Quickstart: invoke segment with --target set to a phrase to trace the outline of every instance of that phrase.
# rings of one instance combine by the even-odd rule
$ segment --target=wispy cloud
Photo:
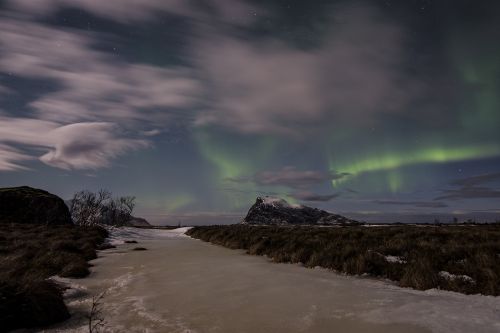
[[[321,124],[324,119],[339,124],[353,120],[360,126],[370,124],[380,112],[389,113],[402,111],[415,95],[415,82],[401,75],[400,57],[404,40],[401,28],[379,19],[381,14],[374,7],[364,6],[338,8],[335,19],[343,20],[343,24],[325,28],[326,36],[316,49],[302,49],[276,38],[241,38],[230,28],[255,23],[258,15],[271,15],[261,7],[252,5],[245,1],[213,0],[205,8],[191,1],[171,0],[113,0],[105,1],[83,0],[7,1],[8,9],[0,20],[0,70],[21,78],[42,80],[51,83],[56,88],[29,101],[30,118],[57,123],[58,127],[79,123],[112,123],[132,132],[136,131],[147,135],[179,115],[194,119],[197,126],[220,126],[242,133],[270,133],[274,135],[300,136]],[[127,24],[136,24],[163,14],[173,14],[187,18],[196,33],[187,37],[187,67],[174,66],[164,67],[130,62],[94,47],[103,36],[86,31],[50,26],[34,19],[49,16],[64,8],[78,8],[97,16]],[[282,170],[280,174],[270,172],[257,175],[252,181],[266,185],[283,185],[296,188],[306,186],[318,176],[291,170]],[[41,160],[57,167],[63,167],[54,152]],[[10,140],[11,144],[23,142]]]
[[[446,200],[475,199],[500,198],[500,190],[498,190],[486,187],[472,186],[467,186],[457,189],[443,190],[443,195],[434,199],[437,200]]]
[[[129,151],[147,147],[149,143],[145,140],[125,137],[118,126],[114,124],[101,122],[89,123],[76,123],[68,125],[63,125],[53,122],[34,119],[0,117],[0,142],[38,148],[45,152],[38,158],[45,164],[64,169],[96,169],[110,166],[112,159]],[[5,170],[21,170],[25,168],[16,162],[33,159],[30,155],[23,153],[7,144],[0,144],[0,169]]]
[[[0,71],[20,78],[43,80],[54,84],[55,89],[30,101],[28,107],[32,112],[24,113],[31,118],[3,117],[0,126],[0,143],[2,147],[2,170],[20,170],[22,163],[30,160],[30,154],[24,148],[35,146],[49,148],[48,152],[38,157],[45,164],[64,169],[95,169],[109,166],[112,159],[129,151],[146,147],[148,142],[137,137],[141,129],[168,123],[171,115],[160,110],[181,109],[193,106],[201,89],[197,80],[193,78],[189,69],[180,67],[164,68],[141,64],[122,62],[111,55],[93,48],[97,35],[64,28],[57,29],[38,23],[8,18],[0,18]],[[148,136],[157,132],[146,131],[142,134]]]
[[[335,179],[339,179],[348,175],[347,173],[333,173],[311,170],[298,170],[292,166],[288,166],[278,170],[261,171],[250,177],[232,178],[228,179],[229,181],[236,182],[252,182],[259,185],[274,186],[284,186],[292,188],[301,189],[308,188]]]
[[[384,205],[393,205],[412,206],[422,208],[443,208],[448,207],[448,205],[444,203],[440,202],[424,201],[407,201],[387,200],[373,200],[372,202],[377,204]]]
[[[34,159],[29,155],[25,154],[18,150],[8,145],[2,144],[0,142],[0,171],[14,171],[25,170],[28,168],[18,163],[20,162],[29,160]]]
[[[162,133],[162,131],[158,129],[151,129],[153,130],[142,131],[141,133],[142,135],[150,137],[158,135]]]
[[[198,27],[210,27],[222,23],[238,26],[249,24],[255,20],[256,8],[243,1],[214,0],[202,8],[195,3],[181,0],[111,0],[107,1],[79,0],[50,0],[30,1],[6,1],[0,20],[0,71],[14,77],[39,80],[50,83],[54,88],[50,91],[39,95],[27,105],[29,112],[24,114],[34,120],[29,124],[28,119],[11,117],[9,123],[16,122],[32,128],[28,133],[11,135],[0,142],[3,146],[3,169],[18,170],[30,155],[25,148],[32,145],[47,147],[51,150],[39,158],[42,162],[60,168],[82,169],[108,166],[113,158],[128,151],[146,146],[145,141],[134,138],[134,133],[148,137],[156,135],[176,117],[193,118],[192,109],[203,101],[200,96],[205,96],[204,87],[192,68],[176,66],[162,67],[139,63],[132,63],[116,55],[94,48],[100,40],[111,37],[96,33],[44,24],[41,18],[53,16],[61,9],[72,8],[83,10],[93,15],[125,24],[138,24],[165,14],[182,16]],[[26,140],[26,135],[39,136],[41,141]],[[0,93],[9,93],[8,88],[1,86]],[[109,127],[107,136],[104,127]]]
[[[2,85],[0,85],[0,99],[6,95],[13,92],[12,91],[12,90]]]
[[[150,144],[145,140],[120,137],[119,129],[116,125],[108,123],[76,123],[57,128],[50,133],[48,137],[53,145],[48,152],[40,157],[41,161],[52,166],[64,169],[96,169],[105,167],[109,167],[112,159],[129,151],[146,147]]]
[[[258,9],[245,1],[237,0],[212,0],[208,2],[199,3],[191,1],[181,0],[109,0],[105,1],[87,0],[39,0],[35,1],[27,0],[6,0],[7,4],[13,9],[37,17],[54,14],[57,10],[65,8],[74,8],[83,10],[100,17],[113,20],[121,23],[136,24],[140,22],[153,19],[163,14],[175,15],[195,20],[205,21],[214,18],[223,22],[240,25],[255,20],[255,14]]]
[[[318,202],[326,202],[331,200],[340,196],[340,194],[339,193],[327,194],[321,194],[315,193],[308,191],[297,191],[289,194],[289,196],[296,199],[301,201]]]
[[[111,121],[128,122],[145,120],[154,121],[159,115],[145,110],[155,108],[180,108],[193,105],[200,90],[199,82],[192,78],[188,69],[179,67],[163,68],[148,65],[123,62],[111,54],[95,50],[92,46],[98,36],[79,31],[60,28],[56,29],[37,23],[3,18],[0,22],[0,44],[2,48],[0,55],[0,71],[25,78],[42,79],[55,83],[56,90],[41,96],[30,103],[38,118],[60,122],[95,121]]]
[[[481,185],[500,181],[500,172],[495,172],[491,173],[483,174],[455,180],[450,183],[456,189],[442,189],[443,195],[434,199],[436,200],[450,200],[475,199],[500,198],[500,190],[495,189]]]
[[[340,126],[348,122],[355,122],[357,127],[373,125],[381,114],[400,113],[418,96],[422,85],[415,78],[404,75],[404,67],[402,54],[405,41],[403,29],[379,18],[383,15],[371,6],[336,7],[334,20],[343,22],[332,27],[324,27],[325,37],[316,48],[308,49],[301,48],[276,38],[243,39],[210,30],[192,45],[196,50],[195,63],[211,83],[208,88],[213,100],[209,110],[198,114],[197,123],[201,125],[211,125],[224,126],[232,130],[245,133],[266,133],[299,136],[308,134],[326,118]]]
[[[500,172],[493,172],[495,173],[490,173],[478,175],[460,179],[455,180],[450,184],[457,186],[473,186],[480,185],[495,181],[500,181]]]

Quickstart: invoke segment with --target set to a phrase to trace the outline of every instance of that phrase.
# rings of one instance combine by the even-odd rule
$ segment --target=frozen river
[[[192,239],[183,234],[183,230],[157,230],[121,229],[113,232],[117,248],[101,252],[99,258],[93,261],[92,274],[86,279],[68,280],[75,288],[67,292],[67,303],[73,315],[70,320],[47,331],[52,332],[88,332],[85,318],[93,295],[106,291],[103,301],[102,315],[106,320],[106,332],[218,332],[223,333],[252,332],[368,332],[375,333],[405,332],[500,332],[500,297],[470,296],[434,290],[424,292],[399,288],[383,281],[342,276],[323,269],[308,269],[295,265],[269,263],[266,258],[246,255],[241,251],[231,250]],[[136,240],[140,244],[121,244],[123,239]],[[148,251],[130,251],[137,246],[146,247]]]

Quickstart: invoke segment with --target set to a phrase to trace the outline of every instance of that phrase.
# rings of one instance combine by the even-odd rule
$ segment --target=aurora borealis
[[[352,216],[399,216],[391,220],[404,220],[405,215],[460,214],[496,214],[500,219],[500,3],[496,1],[368,0],[363,1],[237,0],[37,0],[0,0],[0,186],[28,185],[43,188],[68,199],[76,190],[107,188],[117,193],[137,196],[137,214],[159,224],[201,216],[225,223],[247,210],[258,195],[270,195]]]

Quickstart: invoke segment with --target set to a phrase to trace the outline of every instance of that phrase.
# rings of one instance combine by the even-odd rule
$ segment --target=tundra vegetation
[[[500,224],[484,225],[428,225],[422,226],[406,225],[370,227],[360,226],[334,227],[294,226],[256,226],[248,225],[202,226],[191,228],[187,234],[192,237],[233,249],[244,249],[249,254],[266,256],[279,263],[299,263],[309,268],[320,267],[351,275],[366,275],[393,280],[401,287],[409,287],[421,290],[437,288],[469,294],[500,295]]]
[[[84,227],[69,225],[58,225],[54,226],[30,224],[4,224],[0,229],[0,331],[7,331],[18,328],[37,327],[51,324],[68,318],[69,314],[63,300],[63,289],[53,281],[47,278],[57,275],[63,277],[82,278],[89,274],[89,265],[86,261],[97,258],[96,250],[103,246],[105,239],[108,235],[106,230],[98,226]]]
[[[69,204],[69,211],[61,199],[45,191],[24,187],[4,189],[1,204],[10,209],[2,221],[0,232],[0,331],[8,331],[13,329],[45,326],[68,318],[69,314],[63,300],[63,288],[49,277],[57,275],[62,277],[81,278],[89,275],[89,261],[98,257],[96,251],[110,246],[104,243],[109,232],[100,225],[124,225],[131,219],[135,197],[113,197],[110,191],[104,190],[95,193],[88,191],[77,192]],[[42,219],[36,218],[40,211],[50,211]],[[67,224],[55,223],[61,221],[61,214],[67,219]],[[95,319],[94,324],[101,322]]]

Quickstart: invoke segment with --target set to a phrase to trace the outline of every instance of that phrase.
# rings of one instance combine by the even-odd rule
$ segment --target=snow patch
[[[131,304],[131,310],[135,312],[138,316],[142,317],[148,321],[155,322],[161,325],[168,325],[169,322],[161,316],[157,314],[153,311],[147,309],[144,303],[144,297],[128,297],[123,301]]]
[[[404,258],[397,256],[387,255],[383,257],[385,258],[385,260],[390,263],[394,263],[403,264],[407,262]]]
[[[171,238],[188,237],[184,234],[192,227],[185,227],[168,230],[162,229],[145,229],[129,227],[108,227],[109,234],[108,242],[113,245],[119,245],[124,244],[126,240],[151,240],[167,238]]]
[[[299,208],[303,208],[303,206],[298,204],[290,204],[285,200],[280,198],[274,197],[266,196],[262,198],[262,200],[264,205],[269,205],[275,207],[280,207]]]
[[[178,235],[184,234],[193,227],[179,227],[181,228],[177,228],[175,229],[169,230],[170,233],[175,234],[180,234]]]
[[[448,280],[462,280],[466,282],[473,283],[475,283],[474,278],[473,280],[470,276],[464,275],[458,275],[452,274],[446,271],[441,271],[437,274],[441,277]]]
[[[53,276],[48,279],[57,283],[65,288],[63,295],[64,299],[73,299],[82,297],[88,293],[88,289],[86,287],[79,284],[75,282],[75,279],[65,278],[58,276]]]
[[[129,272],[116,278],[112,280],[111,287],[107,289],[107,292],[111,292],[112,293],[116,291],[119,291],[124,288],[128,286],[133,280],[137,278],[138,274],[133,274]]]

